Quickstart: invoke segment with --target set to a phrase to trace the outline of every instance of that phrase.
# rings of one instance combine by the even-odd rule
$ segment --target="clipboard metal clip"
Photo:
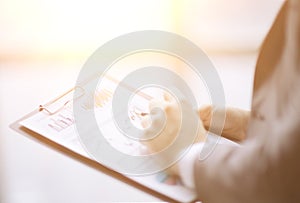
[[[85,95],[85,89],[79,86],[75,86],[75,87],[66,92],[60,96],[51,101],[44,105],[39,105],[39,111],[44,111],[48,113],[49,115],[53,115],[59,112],[63,109],[69,104],[75,100],[79,99],[80,98]],[[75,98],[73,98],[73,94],[72,93],[76,90],[78,89],[79,89],[81,93]],[[64,100],[64,98],[67,98],[67,100]],[[51,107],[53,108],[50,108]]]

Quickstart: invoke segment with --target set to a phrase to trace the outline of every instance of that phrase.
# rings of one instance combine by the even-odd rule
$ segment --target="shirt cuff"
[[[195,162],[198,158],[203,147],[204,143],[203,142],[192,145],[187,152],[183,157],[178,163],[178,169],[179,175],[181,178],[181,180],[184,185],[185,186],[192,189],[195,189],[194,167]]]
[[[182,182],[186,187],[193,189],[195,189],[195,185],[194,168],[195,161],[200,157],[200,154],[205,142],[200,142],[191,146],[183,157],[178,163],[178,172]],[[218,142],[219,145],[223,145],[240,146],[240,145],[236,143],[225,138],[221,137],[221,138]]]

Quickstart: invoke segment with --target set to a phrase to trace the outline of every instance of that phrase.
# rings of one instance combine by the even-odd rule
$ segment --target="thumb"
[[[205,105],[203,106],[199,109],[198,114],[203,123],[203,124],[207,130],[208,126],[209,128],[212,112],[212,106],[210,105]]]

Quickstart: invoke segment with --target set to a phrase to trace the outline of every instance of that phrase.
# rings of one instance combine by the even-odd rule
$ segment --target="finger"
[[[198,113],[201,119],[201,120],[205,121],[203,120],[210,120],[212,110],[212,106],[210,105],[206,105],[202,106],[199,110]]]
[[[163,97],[165,101],[170,102],[173,100],[174,100],[174,99],[170,93],[165,91],[163,94]]]
[[[141,122],[141,126],[144,128],[148,128],[151,124],[151,117],[149,115],[145,115],[147,116],[142,117]]]
[[[210,124],[211,117],[212,113],[212,106],[210,105],[205,105],[203,106],[199,109],[198,114],[203,123],[204,127],[207,129],[209,128]]]
[[[149,103],[149,107],[150,113],[154,108],[158,108],[164,110],[165,108],[165,102],[162,100],[156,99],[152,99]]]

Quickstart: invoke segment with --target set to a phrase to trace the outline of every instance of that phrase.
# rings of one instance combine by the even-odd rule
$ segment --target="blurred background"
[[[0,0],[0,9],[0,124],[0,202],[85,202],[108,201],[153,201],[157,199],[132,187],[81,164],[11,130],[8,126],[16,120],[74,85],[79,71],[86,60],[98,47],[109,40],[126,33],[142,30],[161,30],[177,33],[191,40],[204,50],[213,62],[224,84],[226,100],[227,104],[244,108],[250,108],[251,103],[252,85],[255,63],[259,49],[281,5],[284,0],[190,0],[184,1],[172,0],[118,0],[105,1],[93,0],[78,1],[64,0]],[[114,195],[117,190],[118,196]]]
[[[30,0],[26,1],[16,0],[1,0],[1,7],[0,22],[1,28],[0,39],[1,47],[0,52],[1,60],[18,60],[72,59],[85,58],[103,43],[122,34],[134,31],[154,29],[175,32],[187,37],[204,49],[212,51],[255,51],[260,45],[280,5],[283,0],[242,0],[238,1],[232,0],[195,0],[181,1],[177,0],[151,1],[147,0],[143,1],[132,0],[120,1],[113,0],[108,2],[104,1],[89,0],[85,1],[57,0],[50,1],[46,0]]]

